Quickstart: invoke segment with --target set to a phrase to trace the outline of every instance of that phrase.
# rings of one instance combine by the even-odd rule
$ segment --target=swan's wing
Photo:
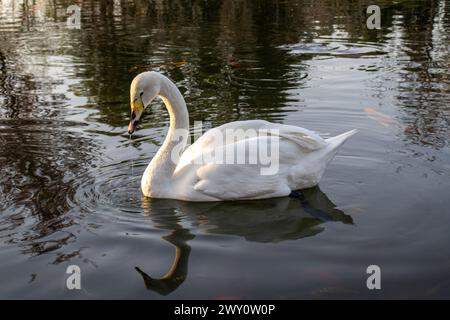
[[[207,163],[203,154],[203,159],[196,159],[197,165],[184,167],[188,170],[195,170],[195,179],[194,190],[215,198],[222,200],[245,199],[255,199],[267,197],[287,196],[290,191],[287,180],[287,175],[291,167],[296,164],[304,151],[294,142],[279,136],[260,136],[217,147],[214,151],[214,157],[208,157]],[[227,164],[223,160],[231,153],[236,156],[234,164]],[[240,150],[245,152],[241,154],[241,161],[238,163],[237,152]]]
[[[310,130],[300,127],[290,125],[278,124],[268,123],[262,129],[270,130],[268,132],[278,132],[279,136],[291,141],[295,143],[306,151],[313,151],[321,149],[325,147],[328,143],[321,137],[316,133]]]
[[[199,168],[196,172],[199,180],[194,186],[194,190],[219,200],[250,199],[254,199],[263,198],[268,196],[273,197],[289,195],[290,190],[284,182],[276,175],[261,175],[259,167],[252,165],[227,165],[210,163]]]
[[[239,121],[231,122],[209,130],[198,139],[184,151],[177,166],[176,171],[177,172],[202,154],[210,153],[215,149],[222,146],[227,142],[223,138],[227,132],[239,130],[250,133],[252,129],[256,131],[258,136],[269,135],[280,137],[293,142],[302,148],[304,152],[318,150],[326,146],[327,142],[316,133],[312,131],[299,127],[288,125],[272,123],[264,120],[250,120],[246,121]],[[248,135],[244,134],[242,135],[237,135],[236,138],[248,139]],[[234,141],[240,141],[237,139]]]
[[[222,139],[228,130],[238,130],[236,129],[244,130],[253,129],[257,130],[261,127],[266,125],[269,122],[262,120],[249,120],[247,121],[240,121],[230,122],[217,127],[211,129],[207,131],[185,150],[181,156],[178,164],[176,170],[179,170],[201,154],[204,153],[208,153],[212,151],[216,148],[224,144],[224,139]]]
[[[259,136],[268,134],[277,135],[286,139],[291,140],[303,148],[311,151],[321,149],[327,145],[326,141],[318,134],[310,130],[301,127],[290,125],[274,123],[263,120],[249,120],[245,121],[237,121],[225,124],[213,129],[217,129],[224,134],[227,130],[255,130]],[[211,142],[211,137],[208,130],[205,134],[206,138],[204,142],[202,141],[203,145],[210,145],[206,142]],[[242,136],[246,139],[245,135]]]

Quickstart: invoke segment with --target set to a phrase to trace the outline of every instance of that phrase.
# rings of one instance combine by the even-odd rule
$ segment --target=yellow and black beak
[[[144,108],[144,106],[141,98],[138,98],[131,103],[131,118],[128,127],[128,133],[131,135],[136,129],[143,112]]]

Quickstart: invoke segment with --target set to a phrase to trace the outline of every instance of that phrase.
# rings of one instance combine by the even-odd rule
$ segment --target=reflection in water
[[[338,221],[348,225],[353,223],[352,217],[338,209],[319,188],[304,189],[301,199],[288,197],[250,201],[206,203],[192,203],[174,200],[154,199],[143,198],[143,206],[146,213],[157,227],[171,233],[162,238],[175,246],[175,256],[170,269],[162,278],[158,279],[153,278],[136,266],[137,272],[143,277],[146,288],[157,292],[163,295],[167,295],[178,288],[187,277],[188,269],[188,262],[191,249],[187,242],[195,237],[187,228],[182,226],[177,217],[181,214],[190,218],[202,228],[206,229],[209,233],[241,236],[247,240],[265,243],[275,243],[288,240],[295,240],[316,235],[325,229],[319,226],[325,222]],[[172,212],[172,217],[168,216],[168,212]]]
[[[191,249],[187,242],[188,241],[193,239],[195,237],[187,229],[183,229],[180,225],[175,225],[173,229],[168,229],[169,230],[173,230],[170,235],[164,237],[162,238],[175,246],[175,257],[170,269],[162,278],[156,279],[151,277],[138,267],[135,267],[136,271],[142,276],[147,289],[152,290],[162,295],[168,295],[179,287],[187,277],[189,257]],[[170,228],[170,226],[166,226]]]
[[[450,67],[449,28],[449,12],[448,1],[433,1],[430,3],[418,2],[409,10],[399,12],[401,8],[394,7],[398,13],[392,16],[392,21],[394,34],[389,42],[397,49],[390,54],[395,54],[396,67],[401,69],[398,73],[400,78],[396,97],[404,112],[400,119],[407,128],[403,133],[414,143],[419,143],[437,148],[441,148],[449,143],[450,114],[447,109],[450,102],[450,76],[448,71]]]
[[[74,188],[74,181],[83,171],[83,167],[89,167],[92,163],[92,146],[89,140],[83,138],[75,132],[71,132],[71,127],[79,125],[68,122],[58,121],[39,121],[35,119],[17,121],[13,119],[5,120],[0,120],[0,149],[2,165],[1,169],[3,182],[0,186],[0,211],[2,215],[0,226],[0,237],[11,243],[21,243],[28,248],[24,251],[34,254],[41,254],[60,247],[67,242],[67,234],[63,232],[57,241],[54,237],[50,242],[41,239],[59,230],[63,230],[73,224],[78,214],[74,215],[66,215],[71,208],[70,202],[76,192]],[[31,216],[35,222],[31,228],[29,225]]]

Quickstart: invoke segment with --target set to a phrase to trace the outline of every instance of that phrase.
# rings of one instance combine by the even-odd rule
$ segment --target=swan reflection
[[[162,237],[175,246],[175,257],[171,267],[167,273],[162,277],[158,279],[152,278],[138,267],[135,267],[136,270],[143,278],[146,288],[154,291],[162,295],[166,295],[174,291],[183,282],[187,276],[188,268],[188,261],[191,249],[187,242],[195,237],[187,229],[177,228],[171,232],[168,236]]]
[[[196,203],[173,200],[153,199],[143,198],[142,204],[146,214],[150,217],[155,226],[161,229],[169,231],[168,235],[163,238],[175,247],[175,257],[169,270],[163,277],[158,279],[150,276],[137,266],[136,271],[143,277],[145,287],[162,295],[168,295],[179,287],[187,277],[189,256],[191,251],[188,241],[192,240],[195,236],[180,221],[180,214],[185,219],[195,222],[196,227],[204,230],[208,233],[240,236],[249,241],[265,243],[274,243],[289,240],[295,240],[316,235],[324,230],[323,223],[330,221],[339,221],[345,224],[353,224],[352,217],[339,210],[319,188],[317,187],[301,191],[303,196],[299,198],[286,197],[253,201],[224,202],[210,203]]]

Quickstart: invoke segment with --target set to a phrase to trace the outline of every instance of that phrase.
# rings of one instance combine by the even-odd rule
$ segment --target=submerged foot
[[[299,191],[291,191],[291,192],[288,197],[299,199],[303,207],[304,211],[308,213],[313,217],[324,222],[329,221],[334,221],[334,220],[333,216],[326,212],[320,209],[314,207],[307,201],[303,192]]]
[[[290,192],[289,197],[294,198],[300,199],[301,201],[305,200],[304,194],[300,191],[291,191],[291,194]]]

